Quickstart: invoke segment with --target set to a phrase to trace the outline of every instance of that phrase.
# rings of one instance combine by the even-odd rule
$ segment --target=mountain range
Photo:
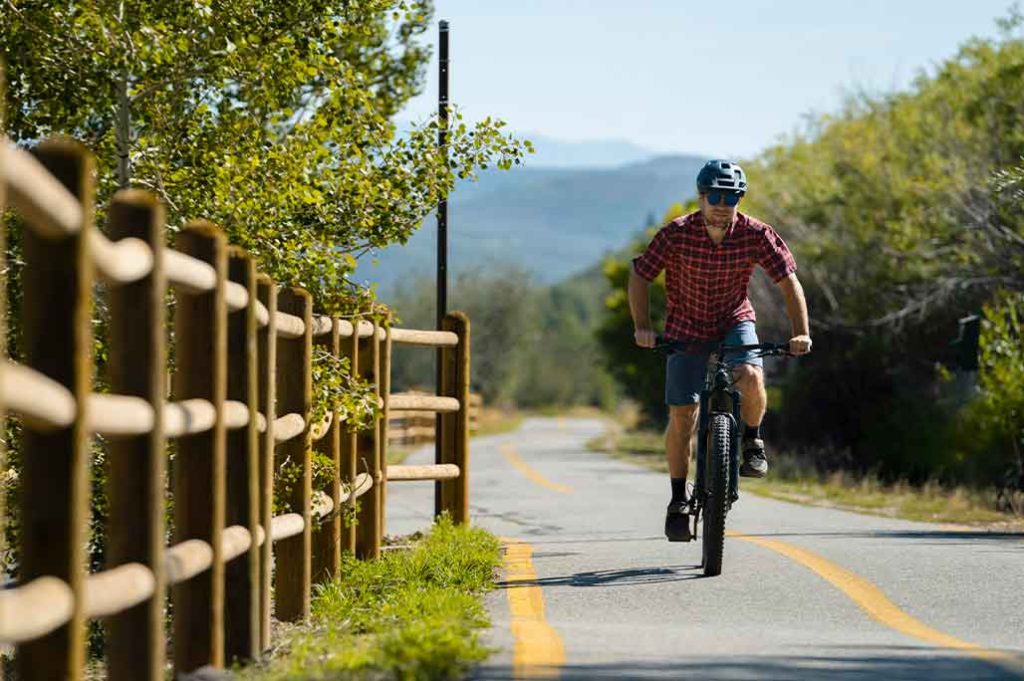
[[[476,182],[460,182],[449,199],[449,274],[454,277],[461,271],[498,262],[512,263],[530,270],[538,283],[554,283],[593,265],[609,252],[624,247],[629,238],[653,219],[658,221],[670,205],[692,198],[694,177],[705,159],[686,155],[656,156],[611,167],[536,167],[529,165],[509,171],[485,171]],[[362,282],[377,283],[379,292],[384,298],[400,280],[434,275],[436,252],[436,220],[430,216],[405,245],[394,245],[362,261],[355,277]],[[628,145],[612,153],[629,158],[632,151]]]

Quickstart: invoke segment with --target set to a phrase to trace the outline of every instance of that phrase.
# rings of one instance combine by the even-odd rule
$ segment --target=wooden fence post
[[[259,646],[261,652],[267,650],[271,644],[272,572],[273,542],[270,535],[273,512],[274,458],[276,447],[274,435],[274,422],[276,415],[276,351],[277,343],[276,326],[277,290],[273,281],[267,275],[259,275],[257,285],[258,298],[268,311],[269,323],[258,331],[258,363],[259,367],[258,388],[259,411],[265,416],[265,430],[261,436],[259,446],[259,516],[266,540],[260,548],[260,606],[259,610],[260,630]]]
[[[155,585],[153,596],[133,608],[109,618],[107,647],[108,675],[110,679],[161,681],[164,677],[165,647],[164,636],[165,572],[164,568],[166,493],[165,483],[166,451],[163,427],[166,363],[165,340],[164,209],[154,195],[140,190],[122,190],[114,196],[109,212],[109,231],[112,239],[137,238],[149,245],[154,256],[151,274],[131,284],[110,287],[108,298],[110,311],[108,372],[110,386],[113,393],[142,397],[154,408],[154,424],[149,434],[109,440],[109,475],[108,566],[137,562],[152,570]]]
[[[341,425],[341,478],[351,490],[358,472],[358,434],[350,430],[350,424]],[[342,522],[340,546],[342,552],[347,552],[354,555],[356,551],[356,528],[352,521],[352,510],[358,502],[351,494],[344,511],[345,517]],[[360,343],[358,335],[358,319],[352,319],[353,331],[351,336],[343,340],[342,350],[349,361],[350,372],[353,377],[360,377]]]
[[[392,339],[390,334],[391,318],[390,313],[384,321],[383,327],[385,335],[380,352],[379,382],[379,392],[382,402],[381,416],[378,425],[377,434],[380,451],[381,480],[380,485],[380,505],[379,534],[384,537],[387,532],[387,474],[389,443],[389,430],[391,371],[392,347]]]
[[[360,472],[366,473],[373,479],[373,487],[360,498],[357,531],[356,557],[363,559],[377,559],[380,554],[381,537],[379,524],[381,495],[380,448],[378,425],[375,419],[370,429],[359,434],[357,452],[357,465]],[[374,384],[376,395],[380,395],[380,344],[377,335],[378,324],[374,320],[373,327],[373,334],[361,340],[360,357],[360,375]]]
[[[259,522],[259,445],[257,423],[258,404],[257,329],[256,307],[257,295],[255,262],[239,247],[230,247],[228,269],[230,280],[244,287],[249,295],[249,305],[244,309],[230,313],[228,318],[227,391],[229,399],[243,402],[248,406],[249,422],[245,428],[234,430],[227,434],[226,457],[226,526],[241,525],[249,530],[252,541],[249,550],[226,565],[225,622],[225,657],[228,662],[253,660],[259,655],[259,562],[260,548],[257,543]]]
[[[447,314],[442,323],[442,330],[454,332],[460,338],[457,346],[443,348],[441,374],[442,380],[441,395],[456,398],[461,403],[459,412],[442,414],[442,431],[438,435],[442,445],[443,463],[452,463],[460,467],[460,478],[441,482],[441,507],[450,514],[452,521],[457,524],[469,524],[468,484],[469,470],[469,416],[470,352],[470,320],[462,311]]]
[[[215,425],[209,432],[179,438],[172,475],[174,494],[174,543],[199,538],[212,546],[213,561],[210,570],[173,587],[174,615],[174,659],[176,672],[189,672],[206,665],[223,667],[224,570],[222,539],[225,515],[225,430],[223,404],[226,397],[226,379],[227,311],[225,293],[227,263],[225,235],[210,223],[199,221],[190,224],[177,236],[177,249],[212,266],[217,274],[215,291],[196,294],[178,292],[175,319],[175,370],[173,391],[176,400],[199,398],[213,402],[216,413]]]
[[[342,513],[340,500],[342,472],[341,467],[341,435],[343,427],[339,420],[339,415],[336,411],[332,416],[329,429],[314,445],[316,451],[330,460],[332,473],[329,489],[321,490],[329,495],[333,503],[333,511],[329,517],[321,521],[313,536],[312,580],[314,584],[326,583],[337,577],[340,566]],[[339,357],[341,352],[340,335],[340,323],[333,319],[330,332],[315,340],[314,345],[335,357]]]
[[[43,431],[24,424],[20,501],[22,548],[19,570],[22,583],[48,574],[66,581],[74,593],[74,606],[71,620],[48,635],[18,646],[16,658],[19,679],[82,679],[85,649],[83,589],[89,506],[88,476],[90,452],[87,406],[92,377],[91,294],[92,268],[88,250],[88,232],[93,229],[94,165],[85,148],[64,139],[41,143],[36,153],[42,164],[79,200],[83,212],[80,232],[51,241],[27,228],[23,234],[23,330],[25,363],[68,388],[79,406],[72,426]]]
[[[292,483],[289,495],[291,512],[300,513],[304,521],[304,532],[278,542],[276,559],[275,600],[277,618],[282,621],[306,621],[310,614],[311,582],[311,467],[309,443],[312,390],[311,364],[312,346],[312,299],[309,293],[301,289],[292,288],[280,291],[278,302],[278,310],[300,317],[305,323],[305,335],[295,339],[279,338],[277,352],[277,410],[280,414],[299,413],[305,420],[305,427],[300,435],[279,445],[277,451],[277,465],[287,462],[291,466],[298,466],[300,478]]]

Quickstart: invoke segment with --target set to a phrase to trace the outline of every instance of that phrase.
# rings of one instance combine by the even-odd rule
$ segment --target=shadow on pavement
[[[1024,548],[1024,533],[1016,532],[998,532],[976,531],[941,530],[868,530],[864,531],[808,532],[748,533],[741,533],[745,536],[758,537],[826,537],[864,539],[880,538],[926,540],[967,543],[972,542],[1007,543],[1020,542]]]
[[[1010,670],[982,661],[962,657],[911,655],[896,651],[887,655],[884,649],[873,648],[872,654],[820,656],[752,657],[682,659],[678,661],[646,664],[629,662],[587,665],[569,665],[556,669],[537,669],[524,673],[506,666],[480,666],[468,677],[475,681],[511,681],[515,679],[561,679],[565,680],[604,679],[640,680],[657,679],[689,679],[742,681],[768,679],[784,681],[809,681],[823,679],[834,681],[869,681],[925,679],[929,681],[980,681],[1021,678]]]
[[[557,577],[549,577],[530,580],[507,582],[498,582],[497,589],[508,589],[535,586],[547,587],[552,586],[594,587],[609,586],[623,586],[653,584],[682,581],[703,577],[698,564],[689,566],[674,566],[654,568],[595,571],[576,573],[572,575]]]

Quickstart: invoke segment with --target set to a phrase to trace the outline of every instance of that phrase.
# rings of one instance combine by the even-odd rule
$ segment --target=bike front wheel
[[[705,466],[706,495],[703,507],[703,530],[702,534],[703,570],[705,576],[716,576],[721,573],[724,548],[725,522],[728,503],[730,458],[732,429],[729,417],[724,414],[712,414],[708,430]]]

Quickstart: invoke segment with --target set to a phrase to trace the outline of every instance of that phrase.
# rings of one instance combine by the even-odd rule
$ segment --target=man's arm
[[[628,298],[635,331],[634,335],[636,344],[640,346],[649,348],[655,345],[656,339],[650,319],[649,304],[649,282],[634,271],[631,266],[628,287]]]
[[[795,273],[791,273],[777,283],[782,291],[785,301],[788,316],[792,326],[792,337],[790,341],[790,352],[795,355],[802,355],[810,352],[812,343],[809,332],[809,319],[804,291]]]

